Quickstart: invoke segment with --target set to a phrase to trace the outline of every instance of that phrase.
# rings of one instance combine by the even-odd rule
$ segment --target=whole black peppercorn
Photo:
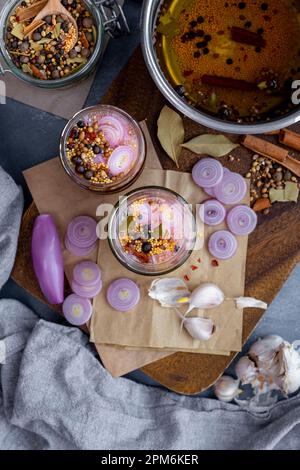
[[[262,28],[258,28],[257,31],[258,34],[262,35],[264,33],[264,29]]]
[[[195,51],[197,52],[194,52],[194,56],[195,58],[199,58],[201,55],[199,51]]]
[[[227,64],[229,65],[233,64],[233,59],[232,58],[228,58],[226,61]]]
[[[193,28],[197,26],[197,21],[194,21],[194,20],[190,22],[190,26]]]
[[[102,152],[101,148],[97,145],[94,145],[93,148],[93,152],[94,154],[98,154]]]
[[[210,34],[206,34],[204,37],[205,40],[209,42],[209,40],[210,42],[212,38]]]
[[[75,167],[76,172],[80,174],[83,174],[86,170],[84,166],[80,165],[79,165]]]
[[[94,172],[91,170],[86,170],[84,173],[84,175],[85,179],[89,180],[94,176]]]
[[[149,253],[151,251],[152,247],[151,243],[148,242],[144,242],[142,245],[142,249],[143,253]]]
[[[261,5],[261,9],[264,11],[268,10],[269,5],[267,4],[269,3],[262,3]]]
[[[241,9],[245,9],[246,7],[246,3],[245,2],[241,2],[238,4],[238,8]]]
[[[81,157],[79,156],[75,156],[71,158],[72,163],[76,166],[77,165],[82,165],[83,161]]]
[[[183,85],[177,85],[175,88],[176,93],[180,96],[183,97],[185,94],[185,89]]]
[[[77,127],[82,128],[84,127],[84,121],[81,120],[77,122]]]
[[[255,49],[256,52],[259,53],[260,53],[262,49],[260,48],[262,47],[257,46]]]
[[[203,49],[203,54],[205,55],[209,54],[209,50],[207,47]]]
[[[197,38],[198,37],[203,37],[204,35],[204,31],[202,30],[198,30],[195,32]]]
[[[201,24],[205,21],[204,20],[203,16],[199,16],[197,19],[197,21],[200,25]]]
[[[244,24],[245,28],[251,28],[252,24],[251,21],[249,21],[245,22],[245,26]]]

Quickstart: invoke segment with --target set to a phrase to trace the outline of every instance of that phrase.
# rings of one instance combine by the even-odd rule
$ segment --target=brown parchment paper
[[[211,340],[206,342],[195,340],[184,330],[180,333],[180,321],[173,309],[162,308],[159,303],[149,298],[148,290],[153,278],[132,273],[122,266],[111,252],[107,240],[101,240],[98,255],[98,262],[100,267],[109,264],[110,270],[103,270],[103,282],[104,288],[94,301],[94,314],[91,321],[91,341],[102,344],[112,344],[129,347],[154,348],[165,348],[169,350],[200,352],[227,351],[240,351],[242,344],[242,310],[236,308],[233,300],[228,300],[216,309],[203,311],[195,310],[191,316],[205,316],[213,319],[216,326],[216,331]],[[216,284],[224,291],[226,298],[232,298],[244,295],[245,267],[247,248],[247,237],[239,237],[237,254],[231,259],[226,261],[220,261],[218,267],[213,267],[211,263],[212,259],[207,249],[207,240],[212,232],[226,227],[225,223],[217,228],[204,226],[204,246],[199,250],[195,250],[187,262],[182,267],[164,277],[183,277],[187,274],[190,278],[188,285],[191,291],[202,282],[212,282]],[[209,197],[194,183],[190,173],[185,173],[172,171],[146,170],[134,186],[139,187],[146,185],[159,185],[176,191],[194,207]],[[141,300],[137,306],[129,312],[121,313],[114,310],[106,301],[106,290],[110,283],[120,277],[127,277],[137,282],[141,290]],[[109,197],[111,202],[117,202],[113,194]],[[191,269],[192,265],[200,266],[196,271]],[[247,196],[243,203],[250,203]],[[199,229],[200,235],[203,239],[203,235]]]
[[[57,225],[62,241],[66,230],[67,225],[72,218],[81,214],[86,214],[95,217],[96,209],[101,202],[105,202],[105,196],[101,196],[95,193],[84,190],[80,188],[66,175],[58,158],[55,158],[24,171],[24,176],[32,195],[36,205],[40,213],[48,213],[53,216]],[[131,351],[112,346],[99,345],[95,344],[98,352],[104,365],[113,376],[120,376],[141,367],[170,355],[170,352],[158,351],[133,350]],[[147,127],[146,123],[142,121],[141,125],[147,142],[147,157],[144,171],[148,168],[155,168],[162,169],[161,164],[154,149]],[[70,280],[73,267],[81,259],[73,256],[65,250],[62,242],[63,253],[65,266],[65,271],[68,279]],[[97,260],[97,252],[95,252],[85,259]]]

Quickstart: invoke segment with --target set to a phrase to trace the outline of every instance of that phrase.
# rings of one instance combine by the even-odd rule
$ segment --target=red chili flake
[[[220,55],[218,53],[214,53],[213,56],[213,58],[217,58],[215,59],[219,58]]]
[[[240,15],[239,18],[239,19],[243,21],[247,18],[243,15]]]
[[[190,277],[188,275],[184,275],[184,280],[186,281],[190,281]]]
[[[221,30],[216,33],[219,35],[223,35],[226,33],[222,30]]]
[[[191,265],[191,270],[194,271],[198,269],[198,266],[194,265]]]
[[[97,133],[89,133],[89,137],[92,141],[93,140],[97,137]]]
[[[191,70],[187,70],[183,72],[183,76],[187,77],[193,74],[193,71]]]
[[[243,60],[245,63],[247,61],[248,57],[247,53],[246,55],[245,53]]]
[[[211,262],[211,265],[214,267],[218,267],[219,266],[219,262],[217,260],[213,259]]]
[[[268,22],[271,21],[271,17],[267,15],[263,15],[263,19]]]
[[[201,263],[201,259],[199,257],[197,260],[198,263]]]

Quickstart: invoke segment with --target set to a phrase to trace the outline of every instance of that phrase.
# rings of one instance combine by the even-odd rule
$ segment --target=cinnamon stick
[[[232,27],[231,30],[231,39],[236,42],[263,48],[267,45],[265,40],[260,34],[249,31],[249,30],[237,27]]]
[[[248,82],[244,80],[234,79],[233,78],[214,75],[204,74],[201,78],[201,82],[206,85],[220,87],[229,88],[244,91],[252,91],[257,89],[257,85],[254,83]]]
[[[296,150],[300,151],[300,136],[299,134],[294,132],[287,129],[282,129],[279,134],[279,142],[283,144]]]
[[[32,5],[33,6],[19,8],[17,12],[17,21],[19,22],[23,22],[29,19],[33,18],[41,11],[43,7],[47,4],[48,0],[39,0],[39,1]]]
[[[289,155],[289,151],[283,148],[273,144],[265,140],[251,135],[247,135],[243,140],[242,143],[245,147],[253,151],[278,163],[287,168],[300,178],[300,162],[293,158]]]

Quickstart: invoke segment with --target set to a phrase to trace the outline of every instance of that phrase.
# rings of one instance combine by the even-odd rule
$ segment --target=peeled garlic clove
[[[257,373],[257,367],[256,369],[254,362],[247,356],[245,356],[240,358],[235,367],[235,372],[237,376],[241,381],[244,384],[248,384],[252,382],[255,378]]]
[[[187,287],[183,280],[179,278],[163,278],[161,279],[157,279],[153,281],[148,291],[148,295],[153,299],[158,300],[163,307],[171,307],[178,306],[189,302],[190,292]]]
[[[209,309],[217,307],[222,304],[225,298],[223,292],[219,287],[212,283],[204,283],[195,289],[192,293],[189,300],[189,308],[186,314],[195,308],[200,309]]]
[[[224,375],[215,383],[214,387],[214,391],[217,398],[222,401],[227,402],[231,402],[236,396],[240,394],[239,383],[241,382],[238,380],[236,380],[229,376],[225,375]]]
[[[250,358],[254,360],[256,364],[265,368],[269,368],[273,365],[272,363],[278,350],[280,346],[284,341],[280,336],[274,335],[266,336],[266,337],[255,342],[251,347],[248,354]]]
[[[200,317],[193,317],[184,319],[184,326],[190,335],[195,339],[204,341],[208,341],[213,335],[215,331],[215,326],[212,320]]]

